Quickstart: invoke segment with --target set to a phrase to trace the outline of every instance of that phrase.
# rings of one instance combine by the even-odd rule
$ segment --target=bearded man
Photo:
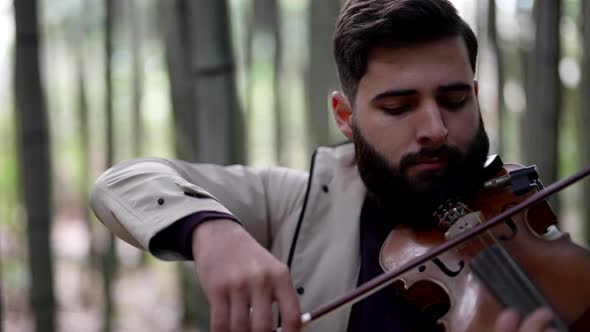
[[[235,165],[226,167],[159,159],[138,159],[118,165],[107,171],[98,179],[92,193],[92,207],[101,221],[120,238],[163,259],[194,259],[196,274],[211,306],[211,327],[213,331],[270,331],[280,319],[283,331],[298,331],[301,327],[300,315],[346,293],[383,272],[378,263],[379,250],[388,233],[397,225],[429,225],[434,207],[450,198],[467,197],[479,190],[488,175],[484,166],[489,146],[477,101],[478,84],[474,79],[478,43],[471,29],[458,15],[451,3],[445,0],[348,0],[339,16],[334,37],[334,53],[342,90],[331,95],[331,108],[338,127],[351,143],[331,148],[319,148],[314,155],[309,172],[277,167],[261,168]],[[334,313],[312,324],[308,331],[422,331],[435,329],[435,319],[422,312],[391,287],[348,308]],[[543,331],[551,318],[547,310],[532,313],[518,328],[518,318],[510,310],[499,317],[495,331]]]

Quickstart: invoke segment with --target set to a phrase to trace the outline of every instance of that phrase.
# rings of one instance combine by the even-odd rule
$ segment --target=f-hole
[[[459,261],[458,265],[459,265],[457,270],[452,270],[445,265],[439,258],[436,258],[432,260],[435,265],[444,273],[448,276],[453,277],[457,276],[463,269],[465,265],[464,261],[463,260]]]
[[[513,239],[516,235],[518,231],[518,230],[515,223],[514,222],[511,218],[507,218],[504,222],[508,227],[511,231],[512,232],[508,235],[503,234],[499,236],[499,239],[503,241],[507,241]],[[516,203],[512,202],[503,206],[502,211],[503,212],[511,207],[516,205]]]

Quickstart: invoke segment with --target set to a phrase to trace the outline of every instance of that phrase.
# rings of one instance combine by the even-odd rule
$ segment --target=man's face
[[[480,175],[489,146],[486,133],[481,122],[476,96],[476,88],[465,44],[461,38],[457,37],[394,49],[378,48],[369,53],[367,70],[358,85],[353,114],[350,122],[357,153],[359,170],[369,190],[382,202],[403,204],[413,206],[416,200],[422,201],[424,207],[440,204],[440,200],[463,194],[471,188]]]

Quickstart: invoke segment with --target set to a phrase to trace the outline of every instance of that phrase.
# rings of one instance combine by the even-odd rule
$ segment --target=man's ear
[[[348,99],[344,94],[338,91],[333,91],[330,96],[331,109],[336,122],[337,126],[344,136],[351,140],[353,139],[352,128],[352,108]]]
[[[474,91],[476,96],[478,96],[478,91],[479,85],[477,80],[474,80]]]

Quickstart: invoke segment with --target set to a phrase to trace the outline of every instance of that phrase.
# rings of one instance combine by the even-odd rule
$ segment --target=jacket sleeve
[[[91,192],[90,203],[92,209],[98,218],[110,231],[123,240],[141,249],[148,250],[150,241],[157,233],[183,217],[199,212],[208,211],[227,213],[236,217],[250,234],[264,247],[270,248],[275,234],[287,217],[294,213],[298,213],[303,200],[308,174],[304,172],[280,167],[259,168],[238,165],[224,166],[209,164],[197,164],[174,160],[148,158],[132,160],[112,167],[98,178]],[[174,259],[175,257],[159,252],[154,254],[161,259]]]

